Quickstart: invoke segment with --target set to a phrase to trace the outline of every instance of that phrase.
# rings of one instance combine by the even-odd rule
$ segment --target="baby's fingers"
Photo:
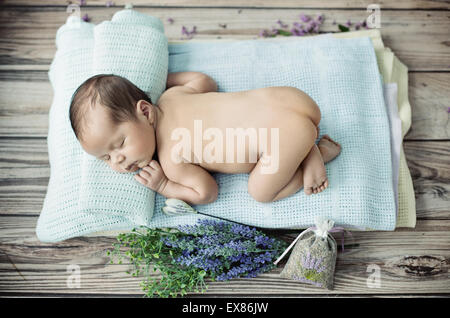
[[[142,171],[145,171],[149,173],[150,174],[154,171],[156,170],[152,167],[150,166],[146,166],[142,168]]]
[[[160,167],[158,162],[154,160],[152,160],[149,165],[151,167],[155,169],[159,169]]]
[[[147,180],[142,177],[138,174],[137,173],[134,177],[138,182],[144,185],[146,185],[147,184]]]
[[[143,168],[139,173],[140,176],[146,179],[150,179],[152,176],[152,171],[148,169]]]

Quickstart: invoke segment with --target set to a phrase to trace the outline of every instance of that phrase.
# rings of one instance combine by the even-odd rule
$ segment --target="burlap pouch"
[[[285,266],[280,275],[281,277],[290,279],[313,285],[319,287],[329,289],[333,289],[335,268],[337,253],[337,247],[335,239],[330,235],[328,231],[333,228],[334,222],[330,220],[318,220],[315,228],[310,228],[302,232],[291,245],[275,263],[278,263],[290,249],[295,244],[291,254]]]

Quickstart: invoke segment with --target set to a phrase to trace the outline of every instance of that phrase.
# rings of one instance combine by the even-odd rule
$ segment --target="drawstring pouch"
[[[315,227],[310,227],[301,233],[275,262],[275,265],[285,256],[292,247],[294,247],[290,256],[285,266],[280,275],[281,277],[290,279],[313,285],[318,287],[325,288],[329,290],[333,290],[335,268],[337,255],[337,245],[335,239],[328,232],[333,231],[334,221],[326,219],[320,219],[316,221]]]

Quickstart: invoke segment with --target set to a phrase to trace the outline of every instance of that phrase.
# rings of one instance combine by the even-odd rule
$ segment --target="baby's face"
[[[147,165],[151,162],[156,147],[155,142],[155,132],[153,126],[148,117],[143,111],[138,111],[138,122],[126,122],[118,125],[114,125],[109,118],[106,109],[97,105],[94,109],[90,109],[87,115],[89,116],[88,123],[83,136],[83,141],[81,145],[86,152],[104,161],[114,170],[122,173],[133,172]]]

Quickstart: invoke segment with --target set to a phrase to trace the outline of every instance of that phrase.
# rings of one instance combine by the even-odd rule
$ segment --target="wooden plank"
[[[47,188],[50,172],[46,140],[42,139],[0,138],[0,216],[14,214],[37,216],[41,211]],[[404,143],[404,149],[415,189],[417,217],[421,219],[450,219],[449,199],[450,187],[450,141],[418,142],[409,141]]]
[[[0,71],[0,136],[23,137],[37,137],[46,138],[48,131],[48,111],[52,103],[53,91],[46,72],[40,71]],[[447,110],[450,92],[446,87],[450,87],[450,73],[433,73],[409,72],[409,98],[412,109],[412,127],[404,140],[450,140],[450,125]]]
[[[329,8],[341,9],[358,8],[366,9],[369,4],[376,3],[380,5],[381,9],[449,9],[450,6],[448,2],[432,0],[408,0],[386,1],[360,0],[324,0],[320,1],[310,0],[290,0],[270,1],[250,0],[246,1],[242,0],[219,0],[215,1],[205,0],[154,0],[150,3],[146,0],[135,0],[131,2],[136,7],[158,7],[162,6],[167,7],[216,7],[220,8],[233,7],[256,8]],[[50,0],[41,0],[37,1],[27,0],[4,0],[2,5],[9,6],[58,6],[67,5],[71,3],[77,4],[80,2],[75,0],[70,1]],[[105,6],[106,1],[98,0],[87,0],[85,6]],[[125,0],[113,1],[115,7],[122,7],[131,1]]]
[[[321,12],[326,20],[321,28],[321,32],[338,32],[338,26],[333,24],[333,20],[343,24],[349,19],[354,22],[365,20],[369,14],[366,10],[288,9],[276,9],[198,8],[139,8],[140,12],[151,14],[161,19],[165,25],[165,32],[169,40],[178,40],[182,37],[181,33],[182,25],[190,29],[196,24],[197,34],[194,39],[256,39],[261,30],[276,27],[278,18],[289,24],[299,20],[299,13],[317,15]],[[429,11],[419,10],[415,11],[383,10],[381,14],[381,31],[385,45],[391,48],[395,53],[411,70],[430,71],[450,70],[450,55],[448,35],[450,31],[449,16],[447,11]],[[55,37],[57,29],[63,24],[69,15],[63,7],[41,7],[37,10],[33,7],[5,7],[0,12],[0,37],[2,44],[0,51],[0,65],[7,65],[6,69],[11,69],[13,64],[23,69],[27,65],[29,70],[33,70],[35,65],[49,65],[55,53]],[[94,25],[111,18],[118,8],[95,7],[82,7],[81,15],[88,13]],[[173,25],[166,22],[169,17],[174,19]],[[219,25],[227,24],[225,28]]]
[[[254,295],[311,294],[417,294],[450,293],[450,279],[448,275],[448,263],[450,259],[450,220],[442,221],[424,220],[418,222],[417,228],[393,232],[354,232],[353,235],[359,246],[344,254],[339,254],[337,262],[334,292],[326,291],[280,278],[279,274],[284,264],[270,272],[253,279],[237,279],[227,282],[211,283],[205,296],[250,294]],[[127,294],[140,295],[139,280],[126,274],[127,265],[108,265],[109,259],[106,253],[115,241],[113,237],[76,238],[55,244],[48,244],[37,241],[32,226],[36,217],[5,216],[0,219],[2,223],[0,231],[0,290],[4,293],[18,292],[24,294],[30,293],[71,294]],[[67,265],[79,265],[81,273],[81,288],[75,290],[67,287],[67,280],[70,274],[67,270]],[[381,288],[368,288],[367,281],[370,274],[369,265],[379,266]],[[291,241],[296,235],[284,235],[283,239]]]
[[[450,139],[450,125],[448,109],[449,105],[450,95],[449,87],[450,73],[413,73],[409,72],[409,99],[412,110],[412,126],[405,139],[412,140],[429,139],[429,136],[435,136],[435,139]]]

